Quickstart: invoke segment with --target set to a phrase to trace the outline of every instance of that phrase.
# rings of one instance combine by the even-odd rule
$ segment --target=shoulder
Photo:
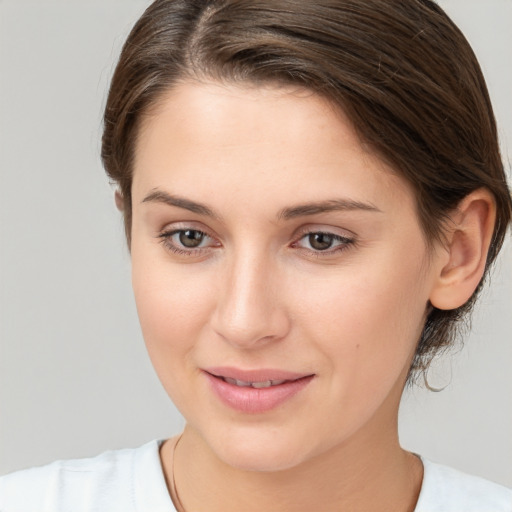
[[[424,467],[424,475],[422,487],[415,512],[512,512],[512,490],[500,485],[482,478],[466,474],[455,469],[422,459]]]
[[[138,448],[108,451],[91,458],[68,460],[60,460],[47,465],[19,471],[0,477],[0,511],[5,512],[62,512],[71,510],[88,512],[104,510],[130,512],[136,509],[136,502],[142,499],[141,493],[155,494],[153,489],[146,489],[141,481],[144,474],[147,479],[145,483],[155,486],[159,499],[164,500],[166,488],[159,460],[158,451],[161,441],[153,441]],[[154,510],[163,510],[159,506]]]

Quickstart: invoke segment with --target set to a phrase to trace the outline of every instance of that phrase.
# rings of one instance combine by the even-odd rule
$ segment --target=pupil
[[[332,235],[325,234],[321,233],[314,233],[309,235],[309,242],[312,248],[322,251],[328,249],[332,246],[333,240]]]
[[[187,230],[180,232],[179,237],[180,243],[184,246],[188,248],[194,248],[199,246],[203,240],[204,236],[202,232],[194,230]]]

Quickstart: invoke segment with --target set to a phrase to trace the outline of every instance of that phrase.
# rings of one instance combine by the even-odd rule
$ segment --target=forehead
[[[299,202],[324,199],[325,194],[335,187],[337,193],[349,196],[354,200],[376,200],[385,195],[391,196],[399,189],[410,196],[411,192],[405,181],[363,145],[344,113],[334,107],[326,100],[310,91],[272,86],[258,88],[224,84],[184,82],[167,92],[144,119],[141,125],[135,153],[134,180],[134,191],[165,186],[185,194],[211,196],[212,190],[219,194],[225,191],[239,196],[258,192],[269,201],[274,191],[285,192]]]

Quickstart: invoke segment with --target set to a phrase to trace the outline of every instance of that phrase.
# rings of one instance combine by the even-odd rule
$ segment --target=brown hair
[[[126,233],[130,244],[132,167],[138,122],[177,81],[193,78],[237,83],[298,85],[314,91],[340,107],[349,117],[362,140],[411,184],[416,194],[418,214],[428,244],[442,238],[444,220],[465,196],[480,187],[486,187],[494,196],[497,207],[497,219],[487,261],[487,273],[503,242],[511,216],[512,203],[499,151],[495,121],[483,75],[472,49],[460,31],[437,4],[429,0],[323,0],[312,2],[300,0],[156,0],[145,12],[133,28],[124,46],[112,80],[105,112],[102,157],[107,174],[118,185],[123,197]],[[445,311],[432,308],[418,344],[412,370],[425,369],[436,351],[453,343],[457,322],[470,312],[482,282],[469,302],[456,310]]]

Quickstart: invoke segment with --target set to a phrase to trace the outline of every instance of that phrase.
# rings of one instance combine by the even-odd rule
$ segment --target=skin
[[[149,355],[163,386],[188,422],[176,452],[174,477],[185,510],[232,511],[380,510],[413,511],[421,485],[422,463],[399,446],[397,430],[398,406],[415,347],[422,329],[429,300],[440,300],[447,308],[464,298],[453,272],[471,260],[474,289],[482,265],[462,229],[451,247],[428,251],[416,214],[414,194],[407,183],[362,146],[349,122],[317,95],[298,90],[184,82],[173,88],[142,122],[134,162],[132,244],[133,284],[139,316]],[[277,408],[261,414],[244,414],[227,407],[214,396],[201,369],[214,366],[231,366],[244,369],[277,368],[316,376],[305,389]],[[455,222],[480,226],[480,245],[484,252],[492,202],[485,194],[471,200]],[[205,233],[199,249],[186,249],[174,231],[187,229]],[[289,212],[298,206],[344,200],[343,209]],[[308,233],[330,233],[333,246],[324,252],[314,248]],[[162,466],[170,487],[172,442],[167,441],[161,451]],[[166,194],[208,207],[213,216],[184,202],[172,205],[164,200]]]

